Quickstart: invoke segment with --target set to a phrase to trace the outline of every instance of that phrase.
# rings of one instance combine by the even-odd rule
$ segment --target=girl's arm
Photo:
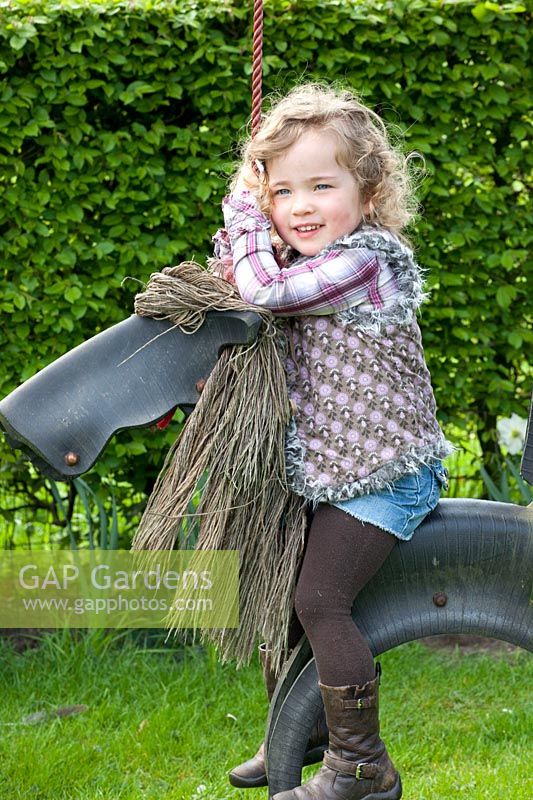
[[[225,225],[231,243],[235,281],[242,298],[250,303],[271,309],[275,313],[284,315],[327,314],[362,305],[380,310],[397,289],[396,282],[389,268],[380,263],[377,252],[363,248],[333,248],[313,257],[300,257],[291,265],[283,267],[278,264],[274,255],[271,238],[271,223],[259,209],[254,196],[247,191],[226,198],[223,202]]]

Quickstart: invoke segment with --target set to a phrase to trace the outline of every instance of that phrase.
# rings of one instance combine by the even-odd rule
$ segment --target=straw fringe
[[[233,286],[190,261],[152,275],[146,290],[135,298],[136,314],[170,320],[188,333],[199,329],[208,310],[252,310],[260,315],[264,324],[255,343],[226,349],[220,356],[181,435],[169,451],[133,541],[134,550],[191,548],[190,504],[200,481],[205,480],[197,513],[200,530],[196,547],[202,550],[240,550],[240,628],[202,631],[202,638],[215,644],[223,661],[233,657],[239,665],[248,662],[260,638],[271,643],[275,670],[280,666],[287,652],[288,629],[293,607],[296,574],[303,551],[306,522],[306,501],[288,490],[285,468],[284,443],[290,411],[283,360],[284,340],[271,312],[244,303]]]

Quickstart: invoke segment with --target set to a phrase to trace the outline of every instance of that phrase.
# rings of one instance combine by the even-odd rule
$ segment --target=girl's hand
[[[233,257],[231,247],[231,243],[226,229],[219,229],[215,234],[212,239],[214,246],[214,257],[208,261],[208,263],[212,271],[216,276],[225,280],[235,286],[233,263]]]
[[[237,284],[235,280],[233,264],[230,264],[225,264],[222,277],[226,281],[234,286]]]
[[[232,257],[230,256],[218,257],[216,256],[208,260],[208,266],[213,275],[224,280],[229,283],[235,286],[236,285]]]

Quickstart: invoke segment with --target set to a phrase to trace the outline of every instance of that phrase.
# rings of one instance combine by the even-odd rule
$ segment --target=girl
[[[350,93],[308,84],[292,91],[267,114],[258,135],[245,146],[243,162],[233,184],[233,193],[223,201],[225,229],[215,236],[215,256],[246,302],[270,309],[281,317],[289,342],[286,370],[293,417],[286,436],[286,467],[291,490],[307,498],[314,512],[295,596],[295,612],[313,648],[330,737],[322,768],[306,785],[276,795],[274,800],[361,800],[401,798],[401,780],[378,733],[378,676],[369,647],[350,616],[354,598],[384,562],[397,540],[409,540],[426,515],[435,507],[446,479],[441,461],[451,450],[436,420],[434,398],[415,313],[423,298],[421,273],[401,232],[411,218],[407,161],[391,147],[383,121]],[[238,781],[250,762],[229,774],[234,785],[262,785]],[[265,769],[261,751],[252,763],[257,774]]]

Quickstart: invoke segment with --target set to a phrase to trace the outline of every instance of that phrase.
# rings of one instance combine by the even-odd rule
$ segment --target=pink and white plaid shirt
[[[410,249],[385,229],[363,226],[329,245],[314,257],[300,256],[286,262],[277,259],[271,238],[271,225],[249,192],[225,198],[223,205],[226,228],[215,236],[215,256],[229,274],[233,262],[234,278],[241,296],[252,304],[263,306],[284,318],[278,323],[290,342],[286,359],[287,388],[293,411],[285,442],[286,469],[289,488],[313,502],[335,502],[386,489],[398,478],[451,452],[437,421],[430,375],[426,365],[416,311],[424,297],[422,275]]]
[[[235,281],[242,298],[249,303],[268,308],[280,315],[327,315],[355,307],[379,310],[387,306],[397,293],[397,283],[391,269],[377,253],[365,247],[351,246],[350,236],[343,237],[313,257],[300,256],[286,266],[281,266],[276,258],[271,238],[271,223],[259,209],[255,198],[249,191],[224,198],[223,204],[226,238],[222,231],[214,236],[216,256],[227,259],[229,248],[232,255]],[[387,233],[393,240],[394,235]]]

